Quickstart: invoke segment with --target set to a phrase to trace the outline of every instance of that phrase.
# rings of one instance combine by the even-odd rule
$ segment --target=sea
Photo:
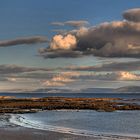
[[[91,98],[107,98],[105,97],[110,98],[118,98],[133,99],[140,99],[140,93],[0,93],[0,96],[12,96],[18,98],[34,98],[49,97],[77,97],[81,98],[79,97],[84,98],[82,97]]]
[[[103,140],[140,140],[140,111],[125,111],[105,112],[99,112],[91,110],[79,110],[81,111],[75,110],[56,110],[54,111],[47,111],[30,114],[14,115],[11,116],[10,122],[23,127],[32,128],[42,130],[53,131],[62,133],[66,133],[76,135],[81,135],[101,138]]]
[[[11,114],[10,118],[10,122],[13,124],[18,125],[24,127],[50,131],[53,131],[63,133],[67,133],[75,135],[79,135],[94,136],[99,137],[103,140],[140,140],[140,111],[137,110],[133,111],[126,111],[104,112],[99,112],[92,110],[55,110],[53,111],[45,111],[36,113],[24,114]],[[51,96],[58,97],[85,97],[89,98],[94,97],[99,98],[103,97],[114,98],[133,99],[137,99],[137,102],[140,103],[140,94],[138,93],[133,94],[131,93],[116,93],[118,94],[110,93],[76,93],[77,94],[71,93],[0,93],[0,96],[13,96],[19,98],[40,97],[53,97]]]

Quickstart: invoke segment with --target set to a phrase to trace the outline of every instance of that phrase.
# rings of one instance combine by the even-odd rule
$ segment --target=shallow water
[[[140,111],[120,111],[108,113],[109,112],[98,112],[89,110],[75,111],[71,110],[71,111],[66,110],[62,110],[60,111],[51,111],[41,112],[34,114],[24,114],[17,118],[12,120],[15,123],[22,126],[34,128],[39,129],[55,131],[67,133],[73,133],[87,135],[101,134],[106,135],[115,135],[126,136],[139,137],[140,139]]]

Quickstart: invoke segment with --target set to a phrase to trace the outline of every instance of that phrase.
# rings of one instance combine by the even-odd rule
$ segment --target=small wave
[[[50,125],[45,125],[41,124],[37,121],[33,121],[33,122],[19,115],[11,115],[9,121],[14,124],[20,126],[28,128],[30,128],[42,130],[52,131],[62,133],[72,134],[75,135],[90,136],[95,138],[99,138],[103,140],[140,140],[140,137],[134,136],[126,136],[115,134],[107,134],[90,131],[77,129],[72,128],[62,127]]]

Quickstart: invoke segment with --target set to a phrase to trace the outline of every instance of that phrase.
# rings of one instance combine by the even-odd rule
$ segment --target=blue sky
[[[137,1],[131,0],[23,0],[0,0],[0,41],[5,40],[10,40],[21,37],[40,36],[47,36],[50,40],[56,33],[51,30],[60,29],[67,29],[71,30],[75,28],[62,26],[60,27],[51,25],[52,22],[56,22],[75,21],[84,20],[89,22],[90,26],[96,26],[104,22],[123,21],[122,13],[127,10],[140,7],[140,1],[136,0]],[[98,65],[111,62],[118,62],[123,61],[121,62],[134,61],[139,60],[139,58],[113,58],[86,56],[79,58],[65,58],[45,59],[38,54],[38,49],[47,47],[49,45],[46,43],[42,43],[38,44],[32,44],[24,45],[24,44],[11,47],[0,47],[0,65],[12,64],[27,67],[44,67],[46,68],[70,66],[74,65],[77,66],[89,66]],[[1,82],[2,86],[5,85],[5,86],[10,84],[6,82],[4,83]],[[22,86],[26,84],[21,83]]]
[[[0,0],[0,15],[1,19],[0,28],[0,40],[13,39],[17,37],[27,36],[40,35],[46,35],[50,38],[54,33],[50,31],[55,28],[50,25],[51,22],[59,21],[76,20],[87,20],[93,25],[107,21],[118,20],[122,19],[122,12],[128,9],[132,8],[139,7],[140,1],[126,0],[70,0],[72,1],[66,0],[24,0],[26,1],[18,0],[13,1],[9,0]],[[0,56],[2,57],[0,60],[0,64],[9,63],[19,64],[26,65],[37,65],[41,63],[41,61],[39,58],[35,59],[35,54],[37,54],[36,50],[40,47],[47,45],[48,44],[40,44],[40,46],[28,47],[2,48],[0,51]],[[9,52],[11,53],[6,53]]]

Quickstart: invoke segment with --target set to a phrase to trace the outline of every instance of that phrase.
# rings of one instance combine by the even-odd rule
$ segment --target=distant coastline
[[[82,93],[80,94],[85,93],[95,93],[93,94],[100,93],[98,94],[102,93],[107,94],[111,93],[118,94],[123,93],[121,94],[126,94],[130,93],[130,94],[134,93],[136,94],[140,94],[140,86],[122,86],[124,87],[114,88],[86,88],[79,90],[74,89],[76,90],[74,90],[62,88],[61,89],[56,87],[54,88],[55,87],[51,88],[52,87],[48,88],[41,88],[33,90],[29,90],[25,91],[15,89],[15,90],[1,91],[0,94],[3,93],[46,93],[48,94],[51,93],[49,94],[53,93],[51,94],[55,93],[53,94],[58,93],[68,93],[75,94]]]

